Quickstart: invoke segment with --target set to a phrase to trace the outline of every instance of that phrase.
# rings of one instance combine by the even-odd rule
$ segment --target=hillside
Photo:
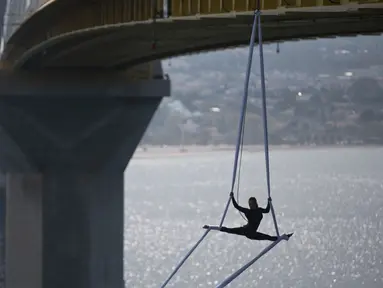
[[[372,108],[377,116],[382,107],[374,105],[374,97],[380,93],[383,71],[383,58],[380,53],[383,49],[383,36],[364,36],[363,37],[326,39],[284,43],[280,44],[280,53],[276,53],[276,44],[266,45],[264,49],[265,53],[265,67],[270,115],[270,127],[276,139],[280,138],[277,142],[284,143],[288,134],[292,138],[303,138],[306,142],[318,135],[335,134],[339,138],[364,138],[357,130],[365,130],[357,120],[360,113]],[[176,144],[180,142],[195,143],[210,143],[214,137],[214,142],[225,143],[232,142],[235,134],[243,90],[248,49],[244,47],[230,50],[207,53],[173,59],[163,62],[164,71],[172,78],[172,97],[164,100],[152,123],[144,140],[158,144]],[[262,133],[259,129],[260,103],[258,53],[255,53],[250,88],[249,122],[253,137],[247,136],[249,142],[260,142]],[[329,132],[329,123],[333,126],[352,125],[358,127],[349,132]],[[360,103],[359,95],[362,90],[374,95],[368,103]],[[343,113],[356,115],[354,120],[339,116]],[[219,107],[219,113],[210,111],[212,107]],[[300,127],[301,123],[305,128]]]

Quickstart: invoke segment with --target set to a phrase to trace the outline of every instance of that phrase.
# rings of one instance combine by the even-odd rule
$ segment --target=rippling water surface
[[[383,288],[383,148],[355,148],[348,149],[283,150],[271,152],[272,189],[273,201],[281,232],[296,232],[290,241],[281,243],[227,287],[360,287]],[[218,224],[230,190],[233,159],[233,152],[214,152],[199,155],[149,159],[136,159],[131,162],[126,173],[125,226],[125,275],[127,287],[159,287],[187,251],[204,232],[201,228],[204,224]],[[252,241],[238,236],[212,231],[206,239],[170,283],[167,287],[214,287],[231,273],[260,252],[269,243]],[[239,203],[245,205],[249,196],[257,196],[260,205],[266,205],[267,196],[265,180],[264,153],[244,153]],[[226,226],[242,225],[244,221],[232,206],[225,222]],[[260,227],[260,231],[273,234],[272,215],[266,215]]]

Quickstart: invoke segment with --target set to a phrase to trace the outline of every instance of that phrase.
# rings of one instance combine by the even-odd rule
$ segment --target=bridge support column
[[[87,91],[87,96],[51,97],[44,95],[9,97],[0,97],[0,124],[22,152],[23,161],[27,161],[28,165],[12,165],[15,161],[6,162],[7,177],[6,256],[6,288],[28,287],[33,288],[65,288],[69,287],[84,288],[123,288],[123,243],[124,185],[123,176],[124,170],[162,98],[170,94],[170,85],[163,85],[164,89],[155,91],[163,95],[145,96],[116,97],[112,94],[98,95],[96,81],[87,89],[93,89],[96,95],[92,98]],[[108,91],[121,91],[116,88]]]
[[[6,203],[6,199],[5,176],[4,174],[0,172],[0,287],[5,287],[5,229]]]
[[[7,259],[6,274],[6,287],[29,287],[33,288],[48,287],[87,287],[91,288],[123,287],[123,205],[124,201],[123,186],[123,171],[114,170],[93,172],[81,171],[76,171],[76,167],[60,170],[50,170],[43,173],[35,173],[11,174],[7,176],[8,193],[7,238],[6,255]]]

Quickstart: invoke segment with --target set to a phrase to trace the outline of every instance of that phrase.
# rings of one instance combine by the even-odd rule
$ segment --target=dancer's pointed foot
[[[290,233],[288,234],[287,235],[288,239],[295,233]]]
[[[203,228],[204,229],[209,229],[209,226],[208,225],[204,225]]]
[[[290,233],[288,234],[284,234],[279,237],[283,238],[281,239],[284,240],[288,241],[293,234],[294,233]]]

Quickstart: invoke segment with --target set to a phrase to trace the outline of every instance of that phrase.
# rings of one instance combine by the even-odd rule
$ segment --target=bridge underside
[[[115,25],[101,29],[94,29],[71,34],[61,38],[52,39],[36,49],[25,54],[15,63],[17,67],[31,69],[39,67],[105,67],[109,68],[124,67],[129,67],[152,60],[202,51],[213,50],[248,44],[252,21],[252,14],[223,18],[207,18],[198,21],[189,19],[159,22],[156,27],[147,23],[133,25],[127,24]],[[372,34],[379,33],[383,28],[383,15],[374,10],[361,10],[352,12],[310,13],[288,13],[284,15],[263,15],[264,42],[308,38],[346,36],[361,34]],[[155,29],[155,37],[153,37],[153,29]]]
[[[32,69],[50,67],[97,67],[116,68],[129,67],[152,60],[190,53],[197,53],[201,51],[213,50],[248,44],[252,20],[252,10],[255,6],[255,0],[220,1],[172,0],[172,18],[151,20],[154,12],[162,9],[161,0],[155,9],[150,6],[151,1],[126,0],[82,2],[64,1],[56,0],[36,12],[20,27],[7,43],[3,59],[3,65],[16,68]],[[279,7],[283,5],[277,1],[263,1],[263,19],[265,42],[323,37],[346,36],[362,34],[375,34],[383,31],[383,2],[360,4],[353,2],[343,1],[344,5],[334,4],[336,1],[289,1],[288,7]],[[236,12],[228,13],[236,8]]]

